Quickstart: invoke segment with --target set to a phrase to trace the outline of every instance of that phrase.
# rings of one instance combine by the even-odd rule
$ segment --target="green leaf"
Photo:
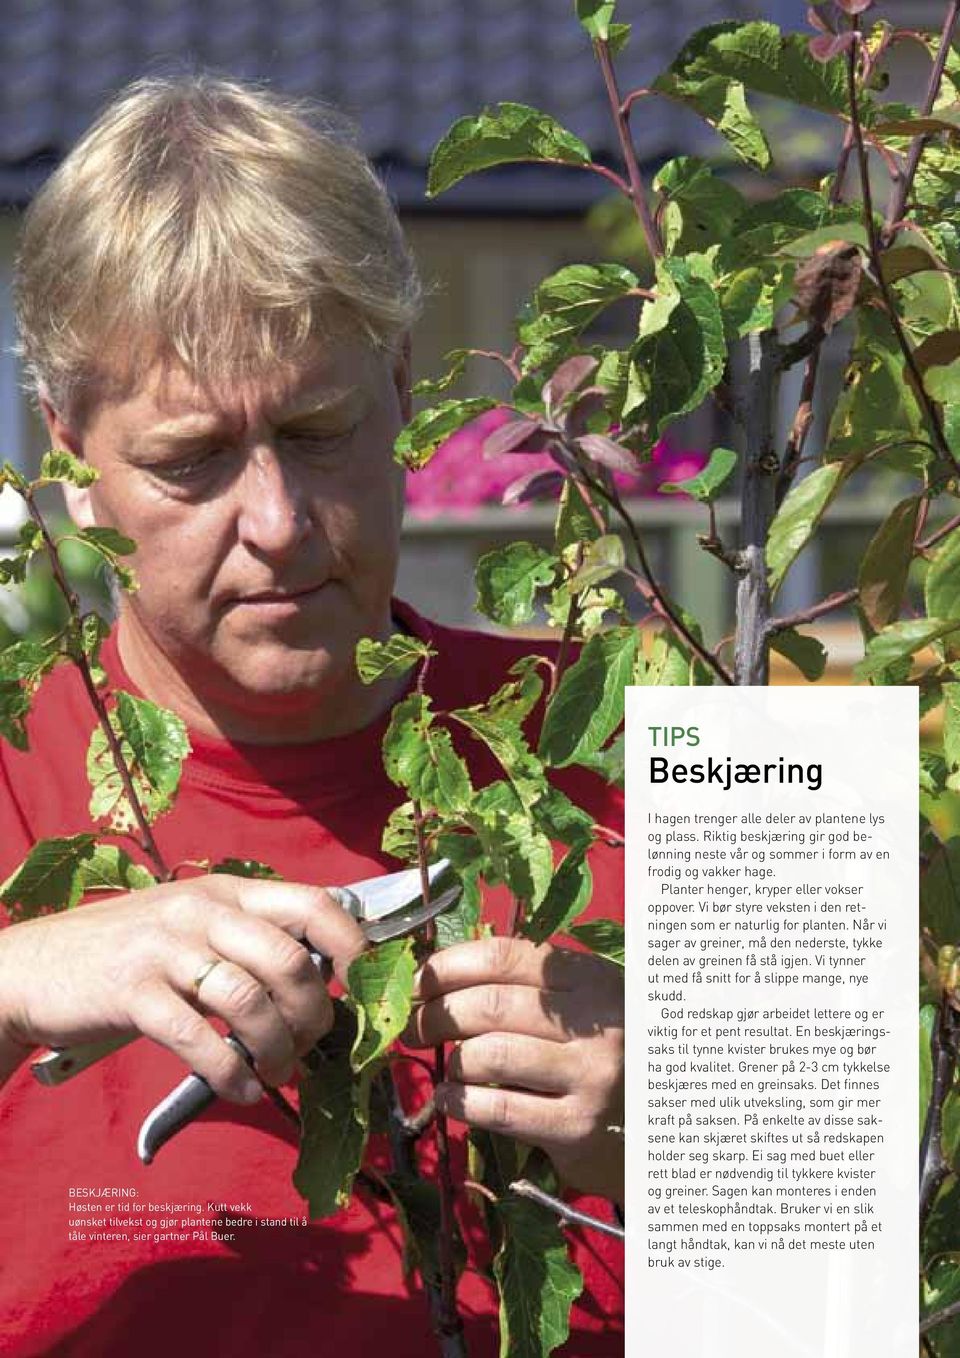
[[[97,470],[71,453],[65,450],[56,449],[46,452],[41,460],[40,473],[40,481],[65,482],[84,489],[93,484],[99,477]]]
[[[661,213],[661,230],[667,252],[682,254],[704,252],[714,245],[721,245],[730,239],[736,223],[746,209],[746,200],[734,186],[718,176],[706,162],[696,157],[679,157],[663,166],[653,181],[653,188],[666,200]]]
[[[553,851],[549,840],[532,815],[524,808],[511,784],[498,782],[489,785],[476,794],[470,807],[464,814],[464,819],[477,836],[486,858],[482,873],[490,884],[505,883],[516,896],[535,908],[545,897],[553,875]]]
[[[128,743],[136,766],[158,796],[153,814],[159,814],[171,804],[179,785],[183,763],[191,748],[185,724],[176,713],[120,690],[115,695],[117,705],[116,710],[120,732]]]
[[[740,339],[752,332],[772,328],[775,310],[774,297],[774,284],[762,268],[750,267],[736,272],[721,291],[720,297],[726,333],[729,339]]]
[[[601,529],[597,524],[578,484],[573,479],[567,479],[562,489],[555,528],[555,548],[558,555],[562,555],[567,548],[596,540],[601,534]]]
[[[946,619],[960,617],[960,528],[947,536],[939,547],[927,573],[925,584],[925,602],[928,615]]]
[[[92,677],[95,685],[101,687],[107,683],[107,676],[100,663],[100,654],[103,643],[109,634],[110,624],[96,613],[88,613],[82,617],[79,640],[81,652],[89,662]]]
[[[509,778],[523,804],[530,807],[544,791],[545,776],[542,764],[529,750],[520,727],[506,720],[477,708],[453,710],[449,716],[458,721],[489,748]]]
[[[0,736],[16,748],[22,750],[28,750],[29,744],[25,720],[29,714],[31,703],[30,695],[26,688],[17,683],[0,682]]]
[[[614,23],[609,26],[609,33],[608,40],[611,55],[615,57],[625,48],[631,34],[632,26],[624,23]]]
[[[944,716],[945,785],[951,792],[960,792],[960,681],[947,683],[943,686]]]
[[[815,470],[794,485],[784,500],[772,523],[768,537],[766,556],[771,590],[776,589],[800,552],[810,539],[816,527],[839,490],[847,474],[845,464],[833,463]]]
[[[594,265],[574,264],[566,266],[542,281],[518,321],[517,334],[527,352],[524,356],[524,371],[553,367],[571,352],[584,329],[608,306],[638,286],[639,279],[631,270],[614,262]]]
[[[418,840],[413,801],[406,801],[391,812],[384,827],[381,839],[381,847],[383,851],[405,862],[416,862],[418,854]]]
[[[467,349],[455,349],[445,354],[445,362],[449,365],[445,374],[437,379],[424,379],[417,382],[412,388],[412,394],[416,396],[437,395],[447,390],[457,382],[463,374],[467,360],[471,355],[471,351]]]
[[[228,857],[221,860],[210,869],[211,874],[227,875],[252,879],[282,880],[281,875],[270,866],[258,860]]]
[[[819,62],[810,53],[808,36],[797,33],[783,34],[775,24],[764,22],[739,23],[729,20],[703,28],[689,40],[669,70],[686,85],[694,87],[717,78],[738,83],[750,91],[823,112],[845,115],[848,105],[848,89],[845,62],[839,57],[827,62]]]
[[[536,910],[530,913],[522,924],[521,934],[536,943],[543,943],[554,934],[567,929],[579,916],[591,901],[593,882],[591,870],[586,860],[586,846],[569,850],[556,869],[545,897]]]
[[[712,502],[723,488],[735,470],[738,462],[737,452],[722,447],[713,450],[707,465],[701,472],[681,482],[663,482],[658,489],[663,493],[684,493],[702,502]]]
[[[428,172],[427,197],[435,197],[469,174],[500,164],[530,161],[587,165],[592,161],[587,145],[547,115],[526,105],[506,102],[484,110],[478,115],[458,119],[433,150]]]
[[[609,37],[610,26],[616,7],[616,0],[576,0],[576,10],[578,19],[585,30],[592,39],[607,41]]]
[[[472,790],[466,765],[453,748],[449,732],[433,726],[433,716],[428,698],[415,692],[394,707],[383,745],[384,764],[388,777],[416,801],[443,814],[460,813],[470,802]]]
[[[440,835],[437,847],[440,857],[451,857],[461,881],[462,893],[455,905],[436,917],[436,949],[442,949],[458,943],[475,939],[480,936],[482,901],[478,877],[482,867],[482,849],[478,840],[474,836],[454,835]],[[449,852],[451,840],[469,843],[474,856],[470,862],[462,863]]]
[[[495,1210],[503,1231],[503,1241],[492,1266],[500,1298],[501,1358],[544,1358],[565,1342],[569,1334],[570,1307],[582,1291],[582,1275],[568,1257],[567,1243],[558,1220],[546,1209],[533,1202],[515,1198],[507,1198],[497,1202]]]
[[[555,767],[563,767],[599,750],[623,721],[624,687],[631,682],[638,641],[635,628],[620,628],[592,637],[585,645],[579,658],[563,675],[547,710],[541,734],[539,752],[544,762]]]
[[[748,164],[763,171],[771,164],[770,150],[762,130],[747,106],[743,82],[723,74],[708,75],[695,67],[697,53],[689,43],[666,72],[657,77],[652,89],[689,107],[726,139],[737,155]]]
[[[864,659],[854,668],[854,677],[862,682],[875,676],[897,661],[910,659],[917,652],[943,637],[960,629],[960,617],[947,621],[935,618],[923,618],[899,622],[887,627],[869,642]]]
[[[514,626],[529,621],[533,614],[534,599],[538,588],[552,583],[558,564],[556,557],[540,548],[526,542],[516,542],[481,556],[476,568],[477,609],[495,622],[505,626]]]
[[[625,965],[625,934],[623,924],[615,920],[594,920],[573,926],[566,931],[594,953],[622,967]]]
[[[307,1202],[311,1220],[326,1217],[348,1205],[354,1178],[361,1164],[367,1136],[370,1082],[367,1076],[356,1082],[350,1059],[350,1044],[355,1032],[356,1020],[343,1001],[334,1000],[334,1030],[322,1040],[322,1057],[314,1061],[306,1079],[301,1079],[299,1087],[302,1128],[298,1161],[293,1177],[294,1187]]]
[[[922,499],[916,495],[903,500],[894,507],[871,541],[861,562],[858,581],[860,607],[873,630],[880,631],[899,617],[913,555],[914,541]]]
[[[391,1172],[381,1178],[391,1195],[404,1243],[402,1266],[404,1277],[408,1279],[417,1271],[427,1286],[438,1287],[441,1280],[440,1241],[442,1236],[440,1188],[437,1184],[424,1179]],[[453,1259],[456,1276],[460,1275],[467,1264],[467,1254],[458,1225],[454,1220],[453,1241]]]
[[[13,923],[35,917],[42,910],[71,908],[79,904],[83,889],[81,866],[84,860],[94,855],[96,836],[89,832],[66,837],[58,837],[38,841],[21,864],[0,887],[0,902],[7,906]]]
[[[935,943],[939,945],[954,945],[960,937],[960,837],[953,837],[945,843],[938,843],[920,874],[920,925],[929,930]]]
[[[136,551],[136,543],[113,528],[96,526],[81,529],[77,534],[70,534],[95,550],[112,564],[112,559],[117,556],[130,555]]]
[[[749,205],[736,223],[736,230],[722,246],[718,258],[718,270],[723,273],[756,267],[761,261],[770,261],[783,268],[785,251],[795,254],[813,253],[824,232],[847,239],[859,223],[859,209],[849,205],[833,206],[822,193],[807,189],[789,189],[773,197]]]
[[[151,822],[169,809],[178,789],[183,761],[191,750],[185,725],[175,713],[122,691],[116,694],[116,707],[110,714],[111,726],[118,737],[121,751],[146,818]],[[91,788],[90,814],[94,820],[110,818],[112,827],[119,833],[136,828],[136,821],[106,737],[99,724],[93,730],[87,755],[87,773]]]
[[[355,1074],[359,1074],[386,1051],[399,1037],[406,1025],[412,1007],[413,981],[416,970],[413,938],[405,937],[385,942],[364,952],[351,963],[348,972],[348,987],[351,1000],[355,1006],[358,1024],[356,1037],[351,1054],[351,1063]]]
[[[936,1005],[924,1005],[920,1010],[919,1051],[919,1135],[923,1134],[932,1088],[933,1078],[931,1044],[932,1031],[937,1017]]]
[[[569,595],[580,594],[623,570],[625,565],[625,550],[621,538],[615,534],[606,534],[587,543],[583,551],[581,564],[565,583],[565,592]]]
[[[858,310],[856,337],[842,392],[834,409],[824,459],[829,463],[862,458],[872,450],[888,443],[894,446],[888,452],[871,460],[907,474],[921,473],[933,454],[921,444],[930,441],[925,419],[911,386],[904,381],[902,353],[886,317],[875,309],[865,307]]]
[[[639,339],[631,350],[630,378],[621,416],[624,421],[642,417],[647,444],[655,443],[667,425],[684,414],[694,411],[722,378],[727,355],[723,318],[713,282],[697,273],[692,259],[670,259],[661,261],[658,267],[658,298],[643,308]]]
[[[0,683],[19,683],[25,685],[30,692],[34,691],[44,676],[61,658],[57,637],[45,642],[28,639],[15,642],[0,652]]]
[[[364,684],[371,684],[382,678],[398,678],[423,660],[437,653],[432,647],[414,636],[398,633],[382,643],[365,637],[358,642],[356,650],[356,662],[358,674]]]
[[[0,492],[7,485],[21,494],[29,489],[29,483],[26,477],[9,461],[4,461],[0,467]]]
[[[788,629],[774,634],[771,640],[771,647],[794,664],[806,678],[812,682],[821,678],[826,669],[827,653],[822,644],[814,637],[802,634],[793,629]]]
[[[394,443],[395,459],[412,470],[418,470],[426,465],[441,443],[478,416],[496,407],[497,402],[487,398],[471,398],[462,400],[446,400],[418,414],[401,432]]]
[[[157,884],[157,879],[145,868],[133,861],[125,851],[114,845],[97,844],[91,856],[83,859],[79,866],[81,892],[100,891],[126,892],[150,887]]]
[[[608,747],[576,760],[578,764],[598,774],[609,784],[623,789],[625,781],[625,738],[620,734]]]

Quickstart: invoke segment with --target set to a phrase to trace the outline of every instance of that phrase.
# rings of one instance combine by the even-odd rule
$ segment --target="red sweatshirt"
[[[9,1358],[46,1354],[107,1358],[247,1358],[302,1358],[361,1352],[363,1342],[384,1346],[390,1358],[428,1358],[436,1349],[419,1284],[402,1281],[400,1238],[392,1210],[361,1189],[337,1217],[308,1225],[291,1177],[296,1159],[296,1133],[267,1100],[248,1109],[219,1101],[144,1168],[135,1151],[140,1120],[185,1074],[168,1050],[141,1039],[57,1089],[40,1088],[25,1064],[0,1092],[0,1349]],[[387,717],[352,735],[294,747],[237,745],[191,733],[192,747],[176,806],[154,826],[166,862],[242,856],[260,858],[290,880],[335,886],[399,866],[378,848],[383,824],[403,794],[386,779],[379,751]],[[0,744],[0,881],[10,873],[37,839],[90,829],[84,756],[95,719],[73,668],[64,665],[46,680],[31,713],[29,755]],[[482,701],[502,682],[512,661],[534,649],[531,644],[435,627],[399,604],[395,612],[407,628],[437,645],[427,684],[437,710]],[[622,1353],[622,1247],[603,1236],[575,1239],[574,1255],[587,1280],[563,1354],[576,1358],[615,1358]],[[498,1352],[495,1296],[483,1277],[467,1272],[458,1291],[471,1358],[490,1358]],[[600,844],[592,853],[596,893],[589,913],[622,916],[622,858]],[[592,774],[556,779],[604,824],[620,824],[620,800]],[[112,687],[134,692],[111,638],[103,656]],[[477,746],[468,753],[477,785],[499,773]],[[487,918],[503,918],[504,892],[488,896]],[[182,1223],[211,1216],[225,1224],[215,1232]],[[609,1205],[586,1199],[579,1205],[609,1218]]]

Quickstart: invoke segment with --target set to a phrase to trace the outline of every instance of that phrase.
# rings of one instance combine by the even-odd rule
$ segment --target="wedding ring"
[[[201,986],[208,977],[215,967],[219,965],[223,959],[221,958],[214,958],[204,963],[199,969],[193,980],[192,987],[194,996],[198,999]]]

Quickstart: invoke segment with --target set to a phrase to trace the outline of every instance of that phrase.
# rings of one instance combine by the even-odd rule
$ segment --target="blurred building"
[[[586,140],[597,157],[616,164],[619,154],[598,68],[576,17],[572,0],[198,0],[7,0],[0,40],[0,318],[0,449],[29,466],[43,445],[43,435],[20,398],[8,290],[19,212],[114,91],[140,75],[199,68],[268,82],[282,92],[328,100],[352,115],[404,218],[428,288],[428,307],[415,339],[417,375],[438,373],[444,353],[453,347],[509,348],[516,311],[540,279],[563,265],[596,257],[600,246],[584,227],[584,214],[606,191],[599,176],[555,167],[508,166],[473,177],[433,202],[423,196],[430,150],[455,119],[503,99],[539,106]],[[633,25],[632,40],[616,61],[622,93],[649,84],[697,27],[722,19],[772,18],[787,27],[805,26],[805,0],[620,0],[616,17]],[[419,601],[452,621],[470,613],[463,559],[498,537],[496,520],[484,531],[479,517],[468,545],[463,524],[415,526],[403,583]],[[640,157],[652,168],[679,149],[715,152],[720,144],[710,131],[680,108],[658,99],[635,105],[634,130]],[[699,554],[686,555],[667,521],[684,509],[673,505],[657,542],[664,570],[681,573],[695,592],[707,586]],[[828,141],[803,125],[791,147],[790,174],[806,160],[812,179],[825,167]],[[912,21],[937,23],[943,4],[909,0],[898,9]],[[465,390],[496,390],[496,376],[472,365]],[[606,323],[610,343],[629,339],[616,329],[630,322],[612,312]]]

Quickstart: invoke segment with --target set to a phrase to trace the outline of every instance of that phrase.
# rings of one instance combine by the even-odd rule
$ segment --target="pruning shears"
[[[441,860],[428,867],[429,897],[424,900],[420,871],[416,868],[398,871],[329,889],[345,911],[356,919],[370,944],[405,936],[453,906],[461,896],[462,887],[448,860]],[[140,1129],[137,1148],[140,1159],[148,1165],[161,1147],[219,1097],[203,1077],[192,1072],[148,1114]],[[52,1051],[32,1063],[32,1071],[38,1082],[55,1088],[137,1038],[137,1033]],[[229,1032],[224,1039],[252,1066],[252,1055],[235,1035]],[[305,943],[308,954],[318,969],[329,971],[329,959]]]

